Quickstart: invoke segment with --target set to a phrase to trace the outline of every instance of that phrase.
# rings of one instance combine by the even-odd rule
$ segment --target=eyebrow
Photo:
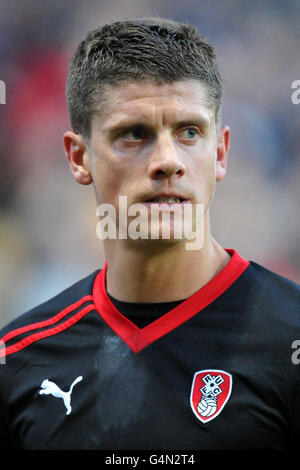
[[[194,118],[182,119],[178,122],[175,124],[179,127],[186,127],[191,125],[195,125],[195,124],[199,125],[204,128],[208,128],[210,123],[209,120],[201,116],[197,116],[194,116]]]

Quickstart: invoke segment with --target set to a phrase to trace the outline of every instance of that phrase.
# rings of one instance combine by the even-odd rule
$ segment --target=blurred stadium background
[[[96,236],[96,209],[92,187],[84,187],[75,183],[70,173],[64,156],[62,140],[63,132],[69,128],[64,92],[68,62],[75,47],[89,29],[115,19],[158,15],[195,24],[215,46],[225,83],[223,121],[231,126],[232,138],[227,178],[218,185],[212,212],[212,226],[214,235],[224,246],[238,249],[242,255],[298,282],[300,278],[299,206],[300,194],[300,107],[291,102],[291,83],[300,77],[300,2],[296,0],[235,1],[201,0],[55,0],[45,2],[34,0],[1,0],[0,29],[0,79],[6,83],[6,105],[0,105],[0,300],[0,326],[63,289],[103,265],[103,248]]]

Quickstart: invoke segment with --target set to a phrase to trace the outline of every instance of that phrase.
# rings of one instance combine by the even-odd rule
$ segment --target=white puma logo
[[[72,409],[71,406],[71,396],[73,389],[74,386],[84,378],[80,376],[75,379],[71,385],[70,390],[67,392],[62,391],[54,382],[50,381],[47,379],[43,380],[43,381],[41,385],[41,389],[39,392],[40,395],[48,395],[50,394],[58,398],[62,398],[65,406],[67,410],[66,413],[68,415],[70,414]]]

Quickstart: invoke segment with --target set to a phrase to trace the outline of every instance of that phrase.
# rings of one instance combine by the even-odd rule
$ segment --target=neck
[[[141,246],[135,241],[131,246],[123,240],[113,240],[105,244],[105,254],[107,262],[107,292],[120,301],[137,303],[142,302],[167,302],[185,299],[201,288],[223,269],[230,259],[230,255],[219,245],[209,233],[205,233],[203,246],[201,250],[185,250],[185,243],[180,243],[163,247],[159,244],[155,247],[149,245],[148,241],[141,241]],[[148,243],[142,247],[142,243]]]

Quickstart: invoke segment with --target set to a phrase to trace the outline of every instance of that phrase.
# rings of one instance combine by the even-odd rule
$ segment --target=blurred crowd
[[[158,15],[194,24],[215,46],[225,84],[223,121],[230,126],[232,134],[228,173],[224,181],[218,184],[212,211],[212,227],[214,235],[225,247],[237,249],[244,256],[300,283],[299,201],[300,197],[300,107],[291,102],[291,83],[299,78],[300,32],[300,3],[296,0],[267,0],[263,2],[203,0],[130,0],[54,0],[50,2],[31,0],[2,0],[0,22],[0,79],[6,83],[6,104],[0,104],[0,241],[0,327],[13,318],[54,295],[72,283],[104,265],[103,247],[96,237],[96,208],[92,187],[77,186],[70,173],[64,154],[62,136],[69,126],[64,92],[68,64],[73,50],[89,29],[115,19]]]

